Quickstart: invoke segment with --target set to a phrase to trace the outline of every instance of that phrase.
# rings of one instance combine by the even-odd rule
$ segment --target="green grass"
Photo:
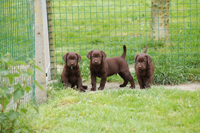
[[[171,1],[169,17],[170,37],[170,41],[164,40],[155,41],[150,37],[151,31],[151,1],[144,0],[140,1],[127,0],[125,1],[120,0],[118,1],[113,0],[87,1],[59,1],[55,0],[53,3],[53,16],[55,39],[55,47],[56,61],[57,65],[63,65],[64,62],[61,57],[67,52],[72,51],[79,53],[82,57],[81,66],[82,66],[81,71],[84,79],[88,80],[88,76],[89,72],[88,67],[89,60],[86,56],[89,51],[93,49],[100,49],[106,52],[107,57],[120,56],[122,53],[122,45],[126,43],[127,49],[126,61],[131,65],[135,64],[134,57],[137,53],[143,52],[147,43],[149,48],[147,53],[151,55],[156,68],[154,79],[156,84],[174,84],[192,81],[198,79],[200,72],[197,73],[193,72],[199,69],[199,54],[200,49],[199,44],[200,33],[199,26],[200,28],[199,18],[200,10],[197,8],[200,4],[195,0],[183,0]],[[168,73],[169,78],[162,82],[158,81],[166,77],[161,75],[164,73]],[[189,69],[189,72],[176,70],[178,68]],[[116,75],[109,81],[115,81],[119,79]],[[177,78],[183,75],[186,77],[181,79],[173,78],[175,74]],[[160,68],[166,68],[166,70],[161,72],[161,70],[157,71]],[[172,68],[174,72],[165,72]]]
[[[163,65],[160,65],[155,67],[155,72],[153,76],[153,84],[157,84],[164,85],[169,84],[171,85],[184,83],[199,82],[200,80],[200,69],[195,67],[191,67],[193,68],[186,66],[180,66],[176,64],[170,65],[172,64],[167,64]],[[134,76],[136,76],[135,74]]]
[[[133,58],[137,52],[141,52],[147,43],[149,47],[148,53],[154,57],[155,62],[161,63],[168,61],[180,61],[187,65],[193,60],[196,60],[199,49],[198,45],[199,31],[198,15],[200,12],[197,8],[198,3],[194,0],[190,1],[189,0],[181,1],[171,2],[170,15],[170,42],[162,41],[154,41],[150,38],[151,30],[150,26],[151,22],[151,1],[134,1],[130,0],[124,1],[116,1],[112,0],[100,1],[67,1],[53,1],[53,14],[55,39],[57,63],[62,63],[62,55],[68,51],[75,51],[82,55],[84,61],[87,60],[86,55],[91,49],[101,49],[105,51],[108,56],[117,56],[122,54],[122,44],[126,44],[128,47],[128,52],[127,59],[130,63],[135,61]],[[169,42],[169,45],[165,44]],[[193,65],[198,65],[194,63]]]
[[[154,88],[146,90],[118,89],[120,90],[107,90],[94,93],[87,92],[85,93],[81,93],[72,89],[55,91],[53,88],[48,94],[49,98],[47,103],[40,105],[40,113],[38,114],[33,111],[28,112],[27,115],[20,119],[20,123],[31,127],[36,132],[70,132],[68,133],[77,132],[147,132],[200,132],[199,122],[200,116],[200,91],[185,91],[170,89],[165,89],[161,87],[159,88]],[[23,131],[23,125],[19,130]],[[62,88],[60,87],[54,87],[55,88]]]
[[[82,57],[81,66],[81,72],[84,80],[89,80],[89,71],[88,66],[89,60],[86,56],[89,51],[93,49],[100,49],[106,52],[107,57],[120,56],[122,53],[122,46],[124,43],[127,47],[127,53],[126,60],[131,65],[135,65],[134,56],[138,53],[143,52],[147,43],[149,48],[147,53],[151,55],[156,68],[154,79],[156,84],[175,84],[193,81],[199,81],[200,72],[199,71],[200,66],[199,62],[200,52],[199,42],[200,38],[200,25],[199,16],[200,12],[199,8],[200,4],[197,0],[181,0],[171,1],[170,6],[169,18],[170,36],[170,41],[164,40],[152,40],[151,36],[151,1],[145,0],[92,0],[88,1],[82,0],[75,0],[71,1],[61,0],[53,0],[53,10],[52,14],[54,35],[56,65],[63,65],[62,56],[67,52],[71,51],[79,53]],[[33,1],[23,1],[17,0],[15,1],[4,1],[0,2],[0,6],[2,10],[0,10],[0,37],[2,38],[0,42],[0,52],[5,53],[10,52],[15,59],[24,60],[27,58],[34,58],[34,30],[33,28],[34,22]],[[116,76],[111,77],[108,81],[117,81],[121,79]],[[56,72],[57,76],[60,77],[60,72]],[[160,80],[164,78],[164,82]],[[176,70],[180,68],[182,70]],[[135,73],[132,74],[134,77]]]
[[[4,0],[0,2],[0,39],[1,37],[0,43],[0,47],[1,47],[0,51],[3,55],[7,53],[7,52],[11,53],[11,56],[16,60],[26,60],[29,58],[33,59],[35,56],[35,42],[34,23],[34,5],[33,1],[24,0],[26,1],[19,0],[9,1]]]

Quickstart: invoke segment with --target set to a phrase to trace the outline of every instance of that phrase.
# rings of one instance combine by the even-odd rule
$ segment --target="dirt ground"
[[[154,85],[151,87],[163,87],[169,89],[174,89],[187,90],[194,91],[199,89],[200,91],[200,83],[191,83],[193,84],[188,84],[172,85]],[[111,82],[107,82],[106,81],[105,90],[109,90],[122,89],[120,88],[119,87],[120,84],[119,83]],[[86,82],[82,84],[87,85],[88,85],[89,91],[91,87],[91,83],[90,82]],[[140,89],[138,84],[137,86],[136,84],[136,88],[134,89]],[[127,87],[130,87],[130,84],[128,84]],[[99,83],[97,83],[97,88],[99,85]]]
[[[154,85],[151,87],[162,87],[170,89],[174,89],[187,90],[194,91],[199,89],[200,91],[200,83],[190,83],[192,84],[188,84],[172,85]],[[106,90],[120,89],[119,88],[120,83],[112,82],[106,82],[105,89]],[[129,65],[129,69],[131,72],[135,72],[134,65]],[[63,68],[63,66],[61,65],[57,65],[57,69],[61,74],[61,72]],[[86,82],[82,84],[89,86],[88,87],[89,89],[87,90],[90,90],[91,86],[91,83],[90,82]],[[139,89],[139,85],[136,85],[136,89]],[[130,87],[130,84],[128,84],[127,87]],[[99,83],[97,83],[97,88],[99,85]]]

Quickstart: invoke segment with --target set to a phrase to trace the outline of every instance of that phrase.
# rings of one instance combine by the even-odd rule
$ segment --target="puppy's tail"
[[[125,59],[126,55],[126,45],[123,45],[123,54],[120,56]]]
[[[146,43],[146,48],[143,53],[146,53],[148,48],[147,44]]]

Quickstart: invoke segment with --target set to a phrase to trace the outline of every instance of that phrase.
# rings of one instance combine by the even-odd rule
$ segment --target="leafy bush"
[[[175,64],[174,66],[170,66],[169,64],[164,64],[166,65],[155,65],[155,71],[153,79],[154,84],[160,84],[164,85],[169,84],[171,85],[183,83],[197,81],[199,81],[200,72],[198,68],[192,68],[185,66],[179,66]]]
[[[4,56],[1,55],[0,64],[0,107],[1,111],[0,116],[1,132],[14,132],[17,126],[19,126],[17,120],[18,119],[20,115],[25,114],[28,110],[22,106],[20,106],[21,104],[21,99],[24,95],[26,93],[30,93],[28,92],[33,89],[29,86],[29,84],[28,77],[33,76],[34,72],[34,68],[38,69],[42,71],[39,67],[34,65],[34,61],[33,60],[29,60],[28,64],[22,61],[16,61],[11,58],[10,59],[10,54],[7,54]],[[15,83],[15,78],[18,78],[23,76],[24,77],[22,83]],[[21,71],[17,66],[19,65],[25,65],[29,67]],[[33,100],[31,105],[32,105],[34,109],[38,112],[38,107],[37,105]],[[15,108],[7,106],[9,105],[9,103],[13,100],[16,106]],[[30,81],[35,84],[43,90],[43,89],[36,80]],[[11,71],[14,67],[17,71],[18,72],[14,73]],[[29,131],[32,130],[28,127],[24,127]],[[11,91],[10,88],[14,88],[14,91]]]

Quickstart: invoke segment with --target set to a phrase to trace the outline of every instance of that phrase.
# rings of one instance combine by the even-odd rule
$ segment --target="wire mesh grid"
[[[72,0],[68,1],[62,0],[50,0],[53,4],[47,8],[52,8],[52,12],[47,12],[53,16],[49,19],[53,20],[53,28],[55,49],[50,49],[55,52],[56,69],[56,75],[59,76],[62,70],[63,63],[62,56],[67,52],[76,52],[81,55],[82,59],[81,63],[83,77],[88,77],[89,72],[88,68],[89,60],[86,56],[89,51],[93,49],[99,49],[105,51],[107,57],[120,56],[122,53],[122,46],[124,43],[127,47],[127,52],[126,59],[129,64],[129,67],[134,67],[134,56],[138,53],[142,52],[145,48],[146,44],[148,45],[148,49],[147,53],[152,56],[154,64],[157,66],[166,66],[173,67],[181,66],[199,69],[199,50],[200,24],[199,20],[200,8],[200,2],[197,0],[185,0],[181,1],[179,0],[171,1],[167,0],[159,1],[154,0],[150,1],[146,0],[117,0],[119,1],[111,0]],[[156,30],[159,33],[155,33]],[[165,38],[162,38],[163,34]]]
[[[3,55],[7,54],[5,53],[10,53],[12,58],[17,61],[17,60],[22,61],[28,61],[29,59],[33,59],[35,56],[35,46],[34,19],[34,1],[32,0],[4,0],[0,2],[0,52]],[[30,77],[28,77],[29,84],[33,89],[29,93],[24,95],[21,100],[23,104],[27,104],[27,103],[30,99],[34,99],[35,96],[34,91],[34,86],[31,82],[34,78],[34,76]],[[22,83],[25,77],[21,76],[21,77],[15,79],[14,83]],[[24,70],[29,66],[21,65],[20,65],[16,67],[20,69],[20,70]],[[15,73],[17,72],[16,68],[12,67],[11,72]],[[14,107],[16,105],[11,100],[10,106]],[[11,92],[13,91],[13,88],[10,88]]]

